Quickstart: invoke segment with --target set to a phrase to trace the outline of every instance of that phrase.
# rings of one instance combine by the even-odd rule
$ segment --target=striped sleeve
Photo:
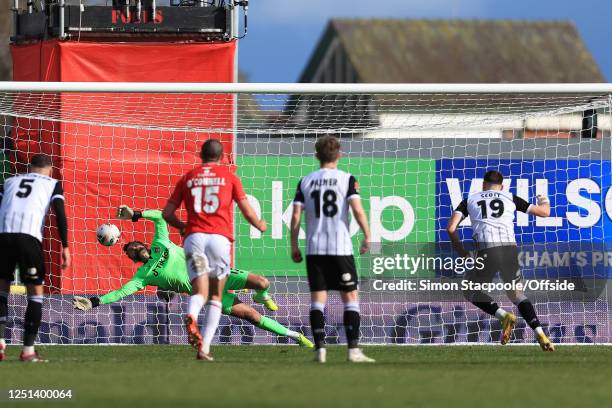
[[[513,195],[513,201],[515,205],[517,210],[526,213],[528,213],[529,207],[531,206],[528,202],[521,198],[517,196]]]
[[[301,188],[302,178],[298,183],[295,196],[293,202],[294,205],[304,206],[305,199],[302,191]]]
[[[352,175],[350,175],[349,180],[349,182],[347,194],[347,200],[350,200],[354,198],[359,198],[359,184],[355,177]]]
[[[55,201],[53,200],[59,199],[64,200],[64,194],[62,185],[60,181],[57,181],[54,189],[51,196],[50,201]]]
[[[64,198],[62,184],[58,181],[55,187],[50,200],[52,204],[56,217],[57,227],[59,236],[63,247],[68,247],[68,232],[67,219],[65,211]]]
[[[456,213],[460,213],[464,218],[469,216],[467,205],[467,200],[462,200],[460,204],[455,208],[454,212]]]

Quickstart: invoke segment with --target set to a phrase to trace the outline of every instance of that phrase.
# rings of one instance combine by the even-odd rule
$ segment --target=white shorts
[[[230,260],[231,244],[228,238],[218,234],[196,233],[192,233],[186,239],[184,243],[185,257],[190,281],[201,275],[208,275],[220,279],[226,278],[230,271]]]

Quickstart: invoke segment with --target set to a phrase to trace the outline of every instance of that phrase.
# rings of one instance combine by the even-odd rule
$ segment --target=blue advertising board
[[[496,169],[504,175],[504,188],[531,203],[535,203],[535,197],[539,194],[549,197],[551,205],[551,216],[547,218],[538,218],[517,212],[516,218],[516,240],[536,252],[554,249],[558,252],[586,251],[591,268],[587,271],[598,276],[609,276],[612,263],[607,254],[612,251],[612,215],[611,162],[598,160],[498,160],[465,158],[437,160],[436,185],[437,242],[449,241],[445,226],[455,207],[472,192],[480,191],[484,174],[489,170]],[[462,223],[459,233],[462,241],[470,242],[472,234],[469,219]],[[538,264],[525,268],[525,272],[533,271],[535,276],[550,277],[551,268],[538,268]],[[559,275],[575,274],[576,259],[572,271],[556,268]],[[585,269],[578,273],[587,273]],[[609,245],[611,250],[606,250]]]

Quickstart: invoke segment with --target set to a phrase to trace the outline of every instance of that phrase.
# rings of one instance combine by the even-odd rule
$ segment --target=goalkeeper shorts
[[[236,269],[232,269],[225,284],[222,297],[222,312],[227,315],[230,315],[237,296],[236,292],[246,288],[247,281],[249,272]]]

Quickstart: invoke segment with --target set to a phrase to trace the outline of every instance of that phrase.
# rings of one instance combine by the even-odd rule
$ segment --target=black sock
[[[28,301],[25,316],[24,327],[23,346],[33,346],[36,338],[42,317],[42,301],[38,301],[30,299]],[[42,299],[42,295],[40,298]]]
[[[497,311],[499,307],[489,295],[483,292],[479,291],[465,291],[464,294],[465,298],[471,303],[488,314],[494,316]]]
[[[472,302],[475,306],[482,310],[490,315],[495,316],[495,314],[499,308],[499,307],[496,302],[489,301],[491,302]]]
[[[534,330],[541,325],[538,319],[534,308],[531,302],[527,298],[518,304],[517,307],[521,315],[530,327]]]
[[[7,322],[8,316],[8,298],[7,298],[4,294],[0,295],[0,338],[5,338],[5,330]]]
[[[317,309],[310,309],[310,321],[314,340],[316,349],[324,348],[325,344],[325,326],[324,315],[322,311]]]
[[[344,326],[348,344],[348,348],[357,348],[358,346],[360,331],[360,316],[359,312],[351,310],[344,310]]]

